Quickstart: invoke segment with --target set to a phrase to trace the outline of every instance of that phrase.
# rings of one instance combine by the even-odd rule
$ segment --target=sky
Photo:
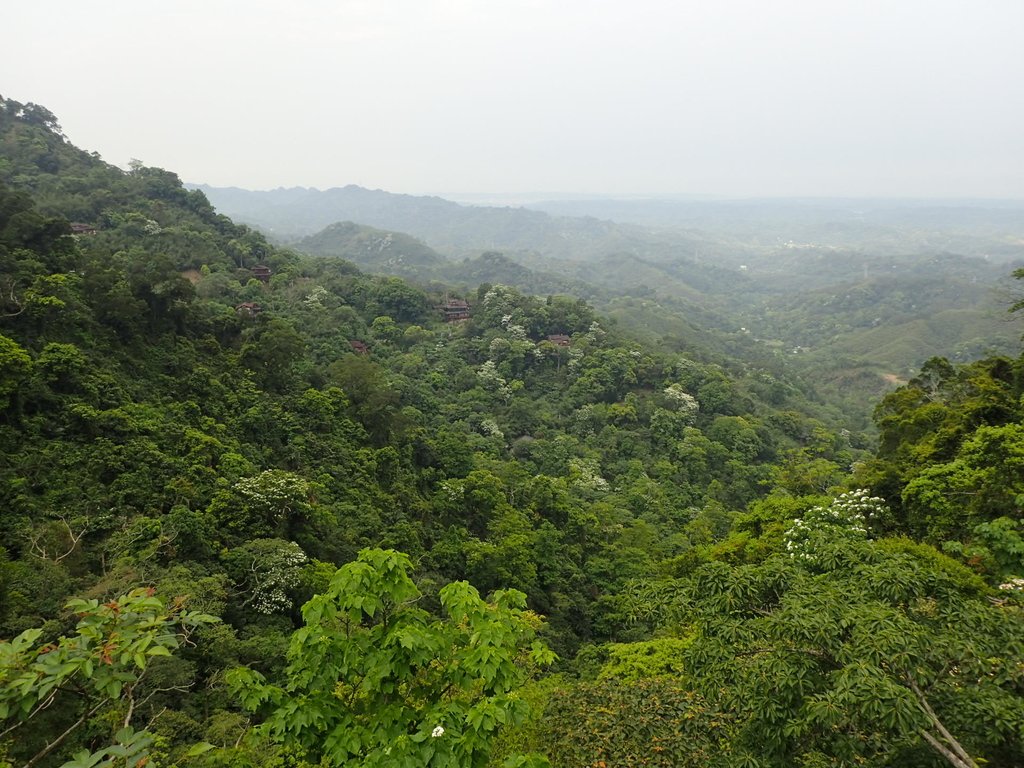
[[[70,141],[124,168],[131,158],[176,172],[184,181],[247,188],[362,186],[418,194],[482,193],[648,195],[1024,198],[1024,2],[1020,0],[628,0],[185,0],[33,0],[1,9],[0,96],[41,104],[56,114]]]

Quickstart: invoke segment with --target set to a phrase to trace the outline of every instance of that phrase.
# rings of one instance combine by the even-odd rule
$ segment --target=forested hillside
[[[335,224],[291,244],[303,252],[346,257],[371,270],[413,278],[471,285],[479,281],[504,282],[531,293],[555,290],[589,298],[602,312],[618,317],[631,330],[656,343],[668,343],[681,332],[693,343],[762,365],[773,357],[819,383],[819,393],[861,429],[868,428],[874,401],[936,354],[963,362],[984,354],[1013,354],[1017,333],[1006,327],[1006,275],[1024,263],[1024,210],[1014,201],[768,200],[710,201],[678,199],[561,201],[522,208],[461,206],[446,200],[359,189],[246,191],[204,187],[217,205],[272,233],[305,232],[326,222],[350,219],[360,224]],[[383,227],[374,253],[367,249],[367,235],[355,240],[351,226]],[[632,313],[630,298],[640,298],[653,312]],[[501,251],[501,268],[481,256]],[[419,260],[425,246],[440,258]],[[661,338],[650,333],[651,326],[667,329]],[[403,231],[423,239],[418,246]],[[736,333],[750,337],[737,344]]]
[[[0,639],[0,757],[10,765],[398,766],[957,765],[1017,765],[1024,761],[1024,531],[1020,523],[1024,484],[1024,359],[994,358],[961,368],[938,359],[878,407],[878,453],[857,433],[838,429],[807,387],[772,368],[694,346],[681,336],[670,347],[631,335],[579,297],[498,284],[417,286],[393,276],[370,275],[338,257],[301,255],[227,219],[167,171],[137,165],[126,173],[71,145],[45,108],[0,102]],[[372,254],[387,235],[350,227],[350,245]]]

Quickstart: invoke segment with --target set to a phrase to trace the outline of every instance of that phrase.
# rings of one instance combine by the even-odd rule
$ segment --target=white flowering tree
[[[699,404],[696,398],[686,392],[682,385],[675,383],[668,385],[662,392],[669,408],[680,413],[685,415],[688,419],[688,423],[692,423],[695,419],[699,410]]]
[[[222,490],[214,499],[209,508],[223,530],[247,539],[254,536],[268,537],[287,535],[294,524],[308,518],[311,512],[311,490],[308,482],[294,473],[272,468],[252,477],[241,478],[229,489]]]
[[[527,707],[516,692],[534,667],[551,662],[555,655],[534,637],[540,619],[525,609],[525,595],[514,590],[496,592],[488,603],[466,581],[447,585],[439,595],[445,618],[435,618],[414,603],[421,597],[411,578],[409,557],[393,551],[363,550],[358,559],[337,571],[326,593],[316,596],[302,608],[305,626],[292,635],[284,681],[275,686],[250,669],[236,669],[227,680],[246,708],[263,716],[260,734],[273,742],[296,750],[311,764],[373,768],[425,766],[479,768],[487,764],[491,743],[501,726],[520,723]],[[544,766],[546,759],[519,757],[506,762],[511,766]]]
[[[830,547],[836,544],[866,541],[870,522],[885,516],[887,512],[884,499],[872,496],[866,489],[858,489],[841,494],[827,507],[813,507],[801,518],[796,519],[784,534],[785,551],[793,558],[810,564],[817,563],[822,545]]]
[[[492,360],[486,360],[477,370],[477,375],[483,388],[498,395],[502,400],[507,402],[512,397],[513,393],[512,389],[506,380],[497,369],[496,363]]]
[[[607,480],[600,475],[600,469],[596,460],[592,459],[573,458],[569,460],[568,476],[570,483],[577,489],[599,493],[604,493],[610,491],[610,485]]]
[[[303,301],[306,308],[319,311],[325,309],[324,301],[330,298],[330,293],[322,286],[316,284]]]
[[[298,544],[280,539],[255,539],[231,551],[230,558],[236,580],[242,591],[241,607],[249,607],[258,613],[270,614],[288,611],[292,605],[291,593],[300,585],[303,566],[308,562],[308,558]]]
[[[260,513],[270,520],[280,522],[290,515],[304,510],[308,500],[308,483],[295,474],[282,470],[265,470],[258,476],[239,480],[236,484],[236,489],[254,511]]]

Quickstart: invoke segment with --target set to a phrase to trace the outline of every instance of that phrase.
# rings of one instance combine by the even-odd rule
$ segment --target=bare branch
[[[56,738],[48,744],[28,761],[24,764],[23,768],[31,768],[44,758],[62,743],[79,727],[102,707],[106,702],[106,700],[101,700],[85,713],[74,723]]]
[[[8,302],[18,308],[16,312],[6,313],[0,315],[0,317],[7,318],[15,317],[21,314],[26,310],[26,306],[18,299],[15,293],[16,281],[12,280],[9,286]]]
[[[921,689],[913,680],[908,678],[907,683],[916,696],[922,709],[946,742],[956,753],[960,762],[955,764],[964,768],[979,768],[975,762],[961,745],[944,726],[929,704]],[[933,743],[934,736],[927,734],[929,743]]]
[[[37,533],[30,537],[29,543],[31,553],[42,559],[49,559],[56,563],[60,562],[72,554],[77,548],[79,543],[88,530],[88,520],[77,534],[72,529],[69,523],[64,517],[60,517],[59,519],[66,529],[71,545],[64,554],[51,556],[47,551],[40,543],[43,533]]]
[[[935,738],[936,737],[925,729],[921,729],[919,732],[931,746],[951,763],[956,768],[976,768],[974,763],[966,763]]]

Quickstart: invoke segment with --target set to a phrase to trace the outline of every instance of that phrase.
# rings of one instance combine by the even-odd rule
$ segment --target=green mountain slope
[[[533,293],[569,292],[588,297],[606,311],[622,297],[638,297],[679,318],[675,325],[717,330],[718,335],[704,333],[701,346],[756,361],[775,355],[822,382],[841,380],[854,386],[824,388],[827,395],[860,425],[867,425],[871,404],[893,377],[910,373],[935,353],[959,359],[988,350],[1014,352],[1016,335],[1005,328],[1000,285],[1023,254],[1024,220],[1016,203],[994,201],[969,204],[902,201],[570,201],[539,206],[562,216],[544,218],[538,210],[463,207],[440,199],[394,195],[348,187],[341,190],[280,190],[266,193],[224,192],[224,201],[264,224],[309,215],[308,208],[325,217],[341,212],[416,234],[449,256],[501,248],[506,262],[502,268],[456,259],[442,270],[424,271],[384,265],[367,267],[424,280],[437,279],[468,285],[475,280],[507,282]],[[650,339],[657,338],[634,311],[624,316],[630,327]],[[747,333],[762,343],[735,345],[729,334]],[[621,217],[619,223],[585,216]],[[654,327],[667,324],[660,318],[651,318]],[[511,261],[531,271],[510,267]]]
[[[100,712],[70,694],[5,748],[13,759],[29,760],[47,735],[87,721],[53,756],[56,761],[116,731],[110,724],[151,722],[172,753],[180,757],[190,738],[234,744],[244,723],[218,683],[225,668],[241,663],[277,675],[286,637],[302,621],[297,608],[368,545],[399,548],[417,559],[427,606],[436,607],[438,584],[466,578],[483,592],[512,586],[529,594],[531,608],[547,616],[546,639],[568,658],[585,642],[629,635],[612,597],[626,582],[693,548],[711,545],[725,534],[733,517],[781,477],[796,490],[830,485],[862,450],[827,429],[798,389],[772,388],[759,369],[738,361],[712,362],[647,346],[614,330],[588,303],[565,296],[532,297],[498,284],[468,291],[470,319],[446,324],[439,309],[446,291],[417,288],[395,277],[371,277],[341,258],[301,256],[216,213],[200,192],[186,191],[170,172],[138,166],[125,173],[72,146],[50,118],[8,100],[2,103],[0,199],[0,501],[6,518],[0,536],[0,637],[41,626],[45,643],[71,631],[63,603],[71,595],[106,601],[142,584],[171,602],[179,596],[222,620],[196,634],[193,647],[140,687],[131,711],[121,711],[116,696]],[[493,256],[479,262],[493,274],[518,266]],[[372,243],[377,234],[356,229],[353,244]],[[67,215],[87,225],[72,235]],[[807,480],[797,469],[812,463],[816,472]]]
[[[998,358],[959,368],[938,359],[880,405],[880,453],[872,459],[860,434],[828,428],[827,411],[786,369],[719,352],[695,354],[689,336],[701,328],[650,297],[612,297],[609,304],[643,334],[624,333],[585,300],[485,284],[462,293],[364,273],[346,259],[294,253],[223,217],[166,171],[138,166],[125,173],[70,145],[46,110],[2,100],[0,114],[0,633],[0,667],[0,760],[38,766],[165,763],[241,766],[355,762],[447,758],[446,736],[481,766],[496,733],[495,765],[524,748],[547,752],[555,766],[605,765],[936,765],[953,747],[990,765],[1015,765],[1022,753],[1020,546],[1022,360]],[[468,263],[482,273],[534,279],[522,264],[491,254]],[[387,234],[348,229],[350,247],[370,258]],[[560,675],[522,687],[550,656],[534,634],[561,654]],[[722,337],[739,350],[763,346],[741,330]],[[855,481],[879,493],[839,492]]]
[[[295,247],[304,252],[317,255],[330,255],[346,259],[372,271],[393,274],[415,274],[419,271],[439,266],[445,263],[446,259],[421,241],[402,233],[380,230],[350,222],[338,222],[315,234],[298,241]]]

